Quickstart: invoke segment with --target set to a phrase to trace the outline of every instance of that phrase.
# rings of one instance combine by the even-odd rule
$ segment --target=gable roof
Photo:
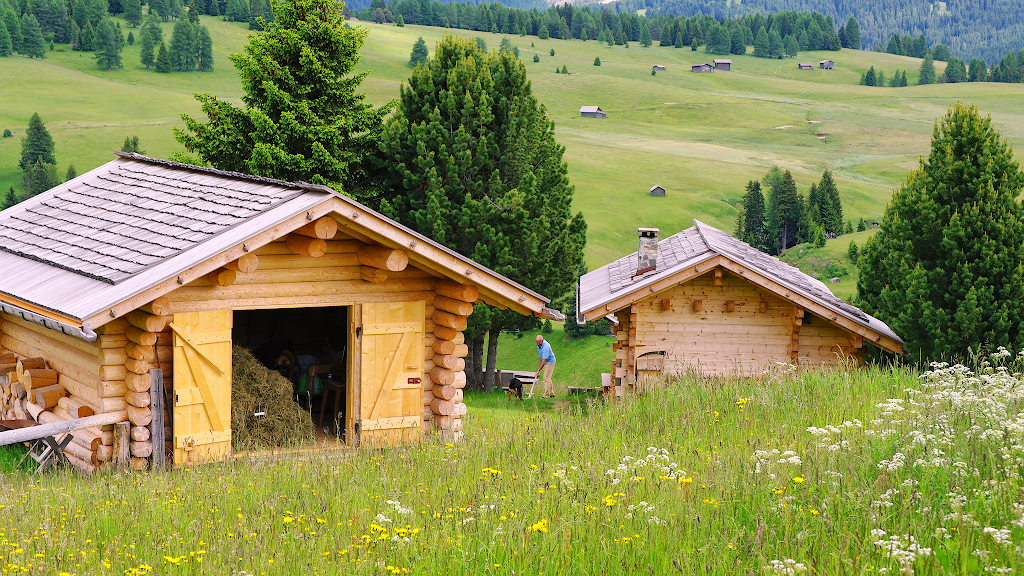
[[[598,106],[581,106],[580,111],[581,113],[588,112],[603,112],[603,110]]]
[[[904,342],[886,324],[832,294],[825,284],[776,258],[762,252],[718,229],[694,219],[694,226],[660,241],[655,271],[634,278],[639,256],[634,252],[581,277],[578,286],[577,321],[592,320],[623,308],[636,301],[685,280],[682,276],[697,276],[715,266],[728,263],[737,270],[741,269],[748,280],[756,275],[765,281],[764,285],[779,287],[786,293],[779,296],[804,300],[826,311],[826,316],[834,321],[855,324],[875,335],[887,339],[898,352]],[[881,339],[872,337],[873,342],[882,345]]]
[[[117,159],[0,213],[0,309],[86,339],[94,339],[93,329],[235,259],[301,226],[308,219],[332,213],[344,226],[382,244],[405,250],[413,261],[444,277],[479,287],[482,300],[524,313],[558,318],[559,312],[545,308],[548,299],[326,187],[216,170],[150,158],[136,154],[118,153]]]

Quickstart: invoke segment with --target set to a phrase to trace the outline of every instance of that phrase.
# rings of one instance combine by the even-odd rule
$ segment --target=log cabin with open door
[[[677,375],[689,371],[710,375],[754,376],[779,362],[811,366],[863,360],[866,343],[891,353],[901,353],[903,342],[886,324],[834,296],[824,283],[696,219],[695,226],[659,241],[657,228],[639,228],[639,250],[581,277],[577,289],[577,322],[581,323],[612,315],[617,322],[611,385],[632,385],[647,376]]]
[[[175,465],[223,459],[231,454],[232,345],[247,347],[265,364],[309,385],[322,378],[333,387],[334,397],[320,405],[337,424],[337,431],[349,444],[383,446],[419,439],[427,426],[454,438],[461,436],[467,348],[463,334],[475,302],[555,320],[564,318],[541,296],[326,187],[225,172],[119,152],[117,159],[0,214],[0,419],[28,411],[35,420],[47,422],[109,412],[122,412],[129,425],[131,465],[145,469],[160,431]],[[83,430],[84,441],[67,458],[82,470],[94,470],[116,459],[111,428]],[[154,431],[154,407],[162,404],[152,393],[154,368],[163,370],[165,428]],[[40,384],[55,386],[52,398],[25,394],[34,371]]]

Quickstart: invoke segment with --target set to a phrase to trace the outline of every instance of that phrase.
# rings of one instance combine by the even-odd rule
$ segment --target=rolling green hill
[[[835,171],[847,218],[879,219],[891,194],[928,148],[933,123],[956,100],[975,102],[984,113],[991,114],[999,130],[1019,148],[1024,139],[1024,85],[976,83],[891,89],[856,85],[870,65],[888,75],[905,68],[912,85],[916,80],[919,59],[862,51],[803,53],[796,59],[770,60],[734,55],[733,73],[692,74],[688,65],[713,58],[702,51],[666,47],[612,46],[591,42],[514,37],[538,95],[557,126],[557,138],[565,147],[578,208],[589,222],[588,266],[597,267],[635,248],[637,226],[656,226],[667,235],[689,226],[695,217],[731,232],[734,227],[737,203],[747,180],[761,177],[773,163],[792,171],[802,192],[827,168]],[[45,61],[0,57],[0,127],[22,133],[31,114],[38,110],[55,138],[61,174],[71,162],[80,173],[106,161],[128,135],[137,134],[146,153],[164,158],[178,148],[170,129],[181,124],[178,113],[199,113],[192,92],[208,92],[233,100],[241,96],[240,83],[227,55],[241,49],[249,32],[239,25],[204,16],[215,45],[215,72],[158,74],[138,66],[138,45],[124,50],[125,70],[109,72],[96,70],[89,53],[50,52]],[[446,33],[445,29],[412,26],[400,27],[359,22],[370,30],[360,68],[373,71],[363,85],[370,101],[381,103],[397,96],[400,83],[410,75],[407,59],[414,40],[422,35],[430,47]],[[0,191],[18,182],[19,138],[0,139]],[[835,59],[837,70],[797,71],[796,61],[816,62],[825,58]],[[577,114],[580,105],[598,105],[608,112],[608,119],[583,119]],[[483,38],[492,49],[500,43],[500,35],[452,31]],[[664,198],[649,197],[648,188],[659,183],[669,191]],[[669,70],[651,76],[651,65],[664,64]],[[844,250],[849,240],[835,240],[836,251]],[[571,74],[554,74],[564,64]]]

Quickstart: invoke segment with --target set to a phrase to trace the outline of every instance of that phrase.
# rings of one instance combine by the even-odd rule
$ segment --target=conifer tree
[[[798,55],[799,51],[799,44],[797,40],[794,35],[790,34],[785,38],[784,45],[784,51],[786,56],[790,57],[794,57]]]
[[[171,13],[170,4],[170,0],[148,0],[149,10],[150,15],[156,15],[163,21],[169,20]]]
[[[80,49],[83,51],[94,51],[94,29],[90,21],[86,21],[85,26],[82,28],[80,36]]]
[[[194,25],[198,25],[199,21],[200,10],[196,1],[197,0],[191,0],[188,6],[188,18],[190,22]]]
[[[968,79],[967,69],[962,60],[951,56],[947,61],[947,65],[943,74],[944,78],[947,83],[955,83],[966,82]]]
[[[127,38],[127,44],[132,47],[135,43],[135,38],[133,32],[134,31],[129,31]]]
[[[212,39],[206,26],[197,26],[197,32],[198,54],[197,69],[202,72],[214,72],[214,62],[212,48]]]
[[[871,66],[864,76],[862,82],[863,85],[870,86],[876,86],[877,80],[875,71],[874,66]]]
[[[538,32],[538,38],[544,40],[549,39],[550,35],[548,28],[546,25],[542,25]]]
[[[963,358],[968,348],[1006,346],[1018,350],[1024,339],[1024,252],[1024,210],[1017,199],[1024,188],[1024,176],[1010,146],[992,126],[991,117],[981,117],[976,106],[957,103],[934,127],[930,154],[895,193],[885,213],[880,231],[869,239],[861,254],[858,287],[862,308],[885,322],[906,341],[905,349],[914,360]]]
[[[593,65],[596,66],[601,66],[601,62],[599,57],[595,57],[595,59]]]
[[[164,73],[172,72],[172,64],[165,44],[161,39],[157,57],[155,61],[155,68],[157,72]]]
[[[414,44],[411,53],[409,63],[411,67],[423,64],[429,56],[428,48],[423,38],[420,36]]]
[[[147,67],[147,71],[155,62],[154,50],[155,40],[147,24],[140,31],[140,36],[139,40],[140,48],[140,62]]]
[[[652,45],[652,41],[651,34],[645,18],[641,26],[639,42],[642,47],[649,47]]]
[[[45,163],[55,164],[54,143],[52,138],[41,119],[38,113],[34,113],[30,119],[26,134],[22,140],[22,150],[19,168],[24,170],[30,167],[40,160]]]
[[[471,41],[446,36],[437,46],[435,54],[422,68],[416,68],[401,94],[400,107],[381,140],[380,164],[388,170],[388,187],[380,206],[381,211],[443,244],[535,290],[558,295],[569,293],[584,263],[585,223],[581,214],[571,214],[572,187],[568,181],[564,150],[555,140],[553,123],[547,119],[545,107],[533,95],[524,65],[507,53],[482,54]],[[490,349],[496,350],[498,333],[504,328],[524,325],[524,318],[478,306],[470,329],[471,348],[482,348],[484,332],[488,334]]]
[[[684,42],[685,39],[683,30],[677,30],[673,46],[676,48],[681,48],[685,45]]]
[[[170,42],[168,48],[169,56],[171,60],[172,68],[176,68],[179,72],[193,70],[196,59],[196,36],[193,24],[186,18],[179,18],[175,23],[173,28]]]
[[[105,70],[109,70],[122,67],[121,47],[120,37],[110,19],[108,18],[101,21],[98,25],[94,42],[95,48],[95,53],[94,57],[97,63],[98,68]]]
[[[780,59],[783,57],[784,49],[783,43],[779,32],[774,29],[769,33],[769,55],[771,58]]]
[[[777,186],[772,189],[771,210],[768,216],[768,224],[772,248],[779,253],[797,244],[803,233],[800,226],[806,219],[804,201],[798,193],[791,172],[787,170],[782,173],[782,177]]]
[[[46,47],[40,27],[38,22],[34,15],[25,13],[22,17],[21,22],[22,40],[20,53],[31,58],[45,58]]]
[[[24,170],[24,179],[23,184],[28,197],[33,197],[52,188],[60,183],[55,164],[45,162],[40,158],[28,169]]]
[[[746,44],[745,40],[744,27],[738,26],[733,28],[730,35],[730,53],[738,55],[745,54],[746,50]]]
[[[830,170],[825,170],[817,188],[821,198],[819,209],[820,215],[819,222],[826,232],[841,236],[843,232],[843,212],[840,194]]]
[[[123,0],[122,4],[124,11],[123,15],[127,23],[133,27],[137,27],[142,21],[142,9],[141,0]]]
[[[753,55],[758,57],[765,58],[770,57],[770,47],[768,34],[763,25],[758,31],[754,41],[754,50]]]
[[[973,82],[983,82],[987,81],[987,65],[983,60],[976,58],[972,58],[969,65],[969,74],[968,81]]]
[[[343,5],[332,0],[292,0],[286,3],[274,3],[275,21],[265,24],[265,30],[250,36],[245,52],[231,57],[243,80],[243,108],[207,95],[197,95],[209,120],[205,125],[184,114],[185,130],[175,129],[176,137],[188,150],[215,167],[293,181],[300,180],[335,187],[356,195],[371,187],[368,155],[376,149],[390,105],[376,108],[364,102],[365,95],[355,92],[369,72],[353,73],[367,30],[344,26]]]
[[[77,172],[73,165],[74,164],[69,164],[65,177],[65,182],[72,180],[77,177]]]
[[[934,84],[936,81],[936,73],[934,67],[932,56],[930,54],[925,56],[920,68],[920,72],[919,76],[918,85]]]
[[[139,139],[137,135],[128,137],[127,135],[120,151],[126,152],[143,154],[144,153],[140,148]]]
[[[0,2],[0,15],[3,19],[6,27],[10,36],[12,52],[19,53],[21,52],[22,33],[21,32],[20,19],[13,10]]]
[[[2,19],[0,19],[0,57],[9,57],[13,52],[10,34],[7,30],[6,25]]]
[[[6,194],[2,205],[0,205],[0,209],[5,210],[17,204],[18,202],[17,196],[13,187],[14,186],[10,186]]]
[[[75,51],[81,51],[81,31],[78,25],[73,21],[70,22],[69,41],[70,47]]]
[[[765,252],[769,250],[766,226],[765,203],[764,196],[761,190],[761,183],[755,180],[748,181],[743,201],[743,210],[742,235],[740,239],[757,249]]]
[[[855,17],[850,16],[845,26],[845,38],[846,42],[845,47],[857,50],[861,50],[861,42],[859,24]]]

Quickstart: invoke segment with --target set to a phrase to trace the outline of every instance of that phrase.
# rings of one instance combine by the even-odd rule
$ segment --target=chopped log
[[[461,332],[454,328],[440,325],[435,323],[435,326],[432,332],[436,338],[454,341]]]
[[[101,442],[103,445],[110,446],[114,445],[114,432],[111,430],[103,430],[100,434]]]
[[[129,358],[151,362],[156,362],[156,346],[144,346],[130,342],[125,346],[124,351]]]
[[[156,345],[157,341],[157,334],[153,332],[143,330],[131,325],[125,332],[125,335],[128,340],[139,345],[150,346]]]
[[[228,263],[224,265],[224,268],[238,273],[242,273],[246,274],[254,272],[258,267],[259,263],[259,259],[257,255],[253,253],[249,253],[242,256],[237,260]]]
[[[127,392],[124,398],[129,405],[139,408],[145,408],[150,406],[151,402],[151,396],[149,392]]]
[[[147,371],[145,374],[130,373],[126,375],[125,382],[127,389],[136,392],[146,392],[150,391],[151,381],[150,375]]]
[[[23,420],[29,420],[29,413],[25,409],[23,400],[20,399],[12,403],[12,409],[15,415],[16,419]]]
[[[96,446],[96,457],[99,462],[108,462],[112,461],[113,457],[113,447],[108,445],[101,445]]]
[[[451,400],[455,397],[457,389],[453,386],[445,386],[435,385],[432,389],[432,393],[435,398],[439,398],[445,400]]]
[[[118,468],[126,469],[130,464],[130,446],[131,442],[130,435],[130,423],[121,421],[117,423],[114,428],[113,461]]]
[[[124,334],[126,329],[129,324],[124,318],[118,318],[108,322],[101,326],[94,328],[97,334],[106,335],[113,335]]]
[[[458,405],[463,403],[464,395],[464,391],[461,389],[456,389],[455,393],[451,400]]]
[[[135,426],[131,428],[131,437],[133,441],[146,441],[150,440],[151,436],[150,430],[146,427]]]
[[[10,352],[4,352],[0,354],[0,367],[7,366],[12,366],[16,365],[17,361],[17,357],[14,353]]]
[[[455,372],[455,380],[452,385],[454,387],[458,389],[464,389],[467,383],[467,377],[464,371],[459,372]]]
[[[390,248],[384,246],[374,245],[366,245],[358,251],[357,256],[359,263],[365,266],[396,272],[405,270],[409,261],[408,256],[403,250]]]
[[[141,458],[146,458],[152,455],[153,451],[153,444],[148,441],[133,441],[130,446],[132,455]]]
[[[457,417],[446,415],[439,415],[435,414],[433,420],[433,424],[438,428],[442,430],[454,432],[461,431],[462,427],[462,421]]]
[[[123,396],[126,391],[125,381],[101,381],[98,387],[84,384],[62,374],[61,374],[57,382],[66,389],[71,395],[80,397],[91,404],[95,406],[100,398],[118,398]]]
[[[66,395],[66,390],[58,384],[48,386],[32,390],[30,400],[46,408],[51,408],[58,405],[59,399]]]
[[[423,416],[424,420],[432,420],[433,415],[433,411],[431,410],[429,406],[424,406],[423,412]]]
[[[428,390],[424,390],[423,397],[423,405],[429,405],[435,398],[435,397],[430,389],[426,389]]]
[[[122,348],[126,346],[129,341],[123,333],[119,335],[98,335],[97,341],[99,344],[100,348]]]
[[[235,271],[225,268],[221,268],[208,274],[207,279],[215,286],[222,287],[231,286],[236,280],[237,276]]]
[[[45,408],[40,405],[30,401],[26,401],[24,404],[24,408],[28,413],[33,420],[39,421],[39,417],[40,413],[44,412]]]
[[[97,466],[89,461],[88,462],[81,459],[76,456],[65,451],[65,456],[67,459],[68,463],[81,472],[85,474],[94,474],[97,470]]]
[[[464,358],[468,356],[469,350],[468,345],[464,344],[459,344],[461,345],[456,345],[454,350],[452,354],[460,358]]]
[[[20,382],[25,382],[24,377],[25,371],[36,369],[46,369],[46,364],[44,358],[40,357],[35,358],[27,358],[20,360],[16,363],[16,373]]]
[[[101,365],[119,365],[124,363],[128,358],[128,357],[124,348],[118,349],[110,348],[112,349],[100,349],[98,356]]]
[[[98,371],[100,380],[111,381],[123,381],[127,373],[126,367],[122,364],[120,365],[107,365],[99,367]]]
[[[465,338],[464,333],[460,332],[458,332],[456,336],[452,339],[456,345],[466,344],[465,343]]]
[[[459,359],[453,355],[448,355],[436,354],[433,359],[435,366],[444,368],[454,370],[457,365]]]
[[[155,299],[151,302],[140,307],[139,309],[147,313],[158,316],[166,316],[172,314],[171,304],[169,299],[163,296],[162,296]]]
[[[435,283],[434,290],[438,295],[465,302],[474,303],[479,299],[479,294],[478,289],[474,286],[461,284],[448,280],[440,280]]]
[[[88,437],[85,435],[79,433],[82,431],[77,431],[72,434],[72,442],[84,449],[90,452],[95,452],[97,448],[101,445],[98,438],[92,437]]]
[[[136,471],[144,471],[148,469],[149,462],[146,458],[138,457],[131,457],[131,468]]]
[[[466,316],[451,314],[451,313],[439,310],[435,310],[431,317],[435,324],[452,328],[458,331],[462,331],[466,329],[468,324],[468,320]]]
[[[146,374],[151,368],[151,363],[143,360],[137,360],[133,358],[129,358],[124,363],[124,367],[129,373],[142,374]]]
[[[449,369],[437,366],[429,372],[431,380],[436,384],[445,385],[452,385],[455,381],[455,372]]]
[[[456,403],[454,411],[452,415],[456,417],[462,417],[468,413],[468,407],[463,403]]]
[[[126,408],[128,415],[128,419],[134,426],[147,426],[152,420],[152,411],[148,408],[136,407],[131,405],[127,405]]]
[[[445,355],[452,354],[455,350],[456,346],[454,342],[450,340],[435,339],[430,348],[437,354]]]
[[[464,358],[457,358],[456,364],[454,368],[452,368],[456,373],[465,371],[466,363]]]
[[[293,231],[292,233],[307,237],[328,240],[334,238],[338,229],[338,223],[332,216],[324,216]]]
[[[424,329],[425,333],[433,333],[436,326],[432,319],[426,318],[424,322]]]
[[[58,421],[52,420],[56,413],[42,412],[40,416],[40,422],[45,422],[42,426],[23,428],[0,432],[0,446],[30,441],[41,436],[50,436],[74,431],[80,429],[103,425],[120,421],[118,417],[123,419],[126,413],[114,414],[102,414],[79,419],[64,421]]]
[[[295,234],[289,234],[286,239],[286,246],[289,251],[295,254],[317,258],[323,256],[326,252],[327,246],[325,240],[317,238],[312,238]]]
[[[461,316],[468,316],[472,314],[473,310],[473,304],[471,303],[443,296],[437,296],[434,300],[433,306],[437,309]]]
[[[36,388],[41,388],[52,385],[57,383],[58,379],[58,375],[57,371],[50,369],[34,369],[25,371],[20,380],[24,384],[27,391]]]
[[[73,397],[62,397],[58,399],[57,405],[64,409],[74,418],[82,418],[94,415],[96,413],[95,408],[81,398],[77,398]]]
[[[368,266],[362,266],[360,269],[361,278],[365,281],[378,284],[386,282],[388,278],[388,271],[384,269],[381,269]]]
[[[140,310],[134,310],[125,315],[124,318],[130,325],[147,332],[162,332],[171,320],[171,316],[158,316],[146,313]]]
[[[436,397],[430,404],[431,411],[436,415],[438,414],[443,415],[452,415],[455,409],[455,403],[449,400],[444,400]]]

